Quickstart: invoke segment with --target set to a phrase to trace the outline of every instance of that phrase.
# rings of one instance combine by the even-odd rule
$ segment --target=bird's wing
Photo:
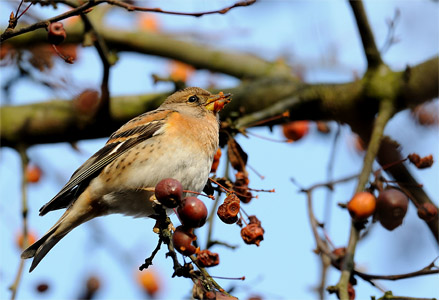
[[[144,114],[132,119],[111,135],[105,146],[97,152],[75,171],[70,179],[56,196],[43,206],[39,211],[41,216],[50,211],[67,207],[76,200],[77,196],[88,186],[89,182],[99,174],[102,169],[135,145],[153,136],[161,133],[161,129],[165,123],[165,120],[175,111],[169,110],[156,110]]]

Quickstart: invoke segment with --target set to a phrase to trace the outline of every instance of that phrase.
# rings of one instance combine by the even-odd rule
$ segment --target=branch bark
[[[125,51],[164,57],[181,61],[191,65],[198,69],[207,69],[214,72],[218,72],[230,75],[239,78],[274,77],[295,78],[292,74],[290,67],[281,62],[268,62],[256,56],[243,53],[239,53],[213,48],[205,44],[168,35],[142,31],[128,31],[112,28],[103,27],[96,24],[94,29],[99,32],[100,36],[110,49],[121,52]],[[47,32],[44,30],[37,30],[24,35],[17,36],[6,42],[15,48],[28,48],[39,43],[47,43]],[[82,26],[77,25],[65,26],[67,37],[64,43],[82,44],[84,36]],[[94,13],[100,12],[93,12],[88,14],[92,18]]]
[[[373,116],[376,111],[376,104],[372,101],[360,101],[366,84],[365,79],[343,84],[310,84],[298,83],[295,79],[272,77],[244,81],[237,87],[223,90],[233,93],[233,100],[223,111],[222,119],[224,120],[234,112],[244,109],[246,115],[236,121],[235,126],[242,127],[248,124],[289,111],[291,119],[308,119],[313,120],[328,119],[350,124],[355,131],[359,130],[366,111]],[[5,106],[0,108],[0,140],[1,146],[13,146],[23,141],[29,145],[62,142],[72,142],[83,139],[106,137],[129,119],[146,111],[154,109],[164,100],[167,94],[148,94],[146,95],[112,97],[110,105],[110,118],[104,125],[98,119],[91,122],[83,118],[75,109],[71,101],[57,100],[20,106]],[[438,71],[436,67],[439,61],[436,57],[410,69],[411,76],[405,82],[403,79],[405,72],[392,72],[378,79],[387,90],[391,86],[398,95],[397,102],[413,105],[429,100],[433,97],[438,95]],[[406,96],[415,94],[419,91],[418,97],[410,98]],[[405,105],[399,105],[395,111],[401,111]],[[402,83],[398,85],[386,83],[397,81]],[[413,78],[419,85],[411,82]]]

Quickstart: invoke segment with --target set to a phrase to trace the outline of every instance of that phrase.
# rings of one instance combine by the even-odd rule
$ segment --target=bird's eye
[[[199,99],[196,95],[192,95],[194,96],[189,97],[188,102],[193,103],[198,101]]]

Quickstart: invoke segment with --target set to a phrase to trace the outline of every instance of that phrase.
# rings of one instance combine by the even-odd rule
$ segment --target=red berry
[[[171,178],[167,178],[162,180],[156,185],[155,190],[155,196],[158,201],[165,206],[169,208],[176,208],[181,201],[183,194],[183,188],[181,184],[178,180]]]
[[[208,214],[207,208],[203,202],[199,199],[195,197],[186,197],[178,207],[177,212],[179,218],[182,224],[187,227],[195,228],[203,226],[205,224]]]
[[[255,224],[250,224],[241,229],[241,236],[246,244],[256,244],[258,247],[263,238],[264,230],[259,225]]]
[[[342,264],[344,259],[346,255],[346,248],[344,247],[340,247],[333,250],[332,253],[337,257],[335,261],[333,261],[333,265],[339,270],[341,270]]]
[[[25,245],[24,239],[25,241],[24,236],[22,232],[17,233],[16,239],[16,243],[20,249],[26,248],[26,247],[35,243],[38,239],[36,233],[32,231],[29,231],[27,234],[27,242]]]
[[[26,178],[29,183],[36,183],[40,180],[42,173],[41,169],[36,165],[29,165],[26,167],[26,171],[25,174]]]
[[[353,198],[351,199],[347,205],[347,207],[351,216],[354,220],[365,220],[374,213],[376,205],[376,200],[373,194],[366,192],[360,192],[355,194]]]
[[[237,222],[238,220],[238,214],[240,210],[240,200],[237,196],[233,194],[229,194],[224,201],[224,203],[219,206],[217,212],[218,217],[225,223],[228,224],[232,224]]]
[[[46,292],[49,289],[49,285],[47,283],[43,282],[41,283],[39,283],[36,287],[37,292],[42,293]]]
[[[94,276],[90,276],[87,280],[86,284],[87,290],[88,292],[94,294],[98,289],[99,291],[100,285],[100,280],[98,277]]]
[[[66,36],[66,33],[62,23],[60,22],[53,22],[55,23],[51,23],[48,27],[48,39],[51,44],[57,45],[61,43],[65,40]]]
[[[213,161],[210,172],[213,173],[215,173],[218,167],[220,160],[221,154],[222,156],[221,148],[218,148],[216,154],[214,156]]]
[[[197,248],[191,243],[196,240],[196,236],[193,233],[193,229],[182,226],[178,226],[173,234],[172,239],[175,249],[179,252],[184,255],[189,256],[195,253],[196,253]]]
[[[98,91],[91,89],[86,89],[73,100],[73,104],[76,110],[82,114],[84,114],[91,115],[95,113],[99,106],[100,100],[100,96]]]
[[[215,266],[219,264],[219,255],[216,253],[214,253],[206,249],[207,250],[202,250],[197,253],[197,260],[201,267],[210,267]]]
[[[297,141],[303,137],[308,133],[309,129],[309,121],[303,120],[301,121],[295,121],[285,124],[282,125],[283,133],[285,137],[293,141]]]
[[[384,190],[380,193],[377,199],[376,214],[377,219],[378,219],[383,227],[390,231],[401,225],[404,217],[405,217],[408,207],[408,197],[403,193],[397,189],[393,188]]]
[[[161,288],[161,284],[159,279],[156,273],[150,270],[146,270],[148,271],[140,272],[137,275],[138,284],[139,283],[147,294],[152,298],[159,292]]]

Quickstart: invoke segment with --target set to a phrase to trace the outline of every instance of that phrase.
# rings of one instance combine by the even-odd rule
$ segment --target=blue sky
[[[316,299],[312,289],[319,280],[319,260],[311,251],[315,246],[307,216],[305,198],[291,182],[292,177],[304,187],[326,180],[329,156],[337,124],[331,122],[332,134],[323,136],[312,127],[309,135],[299,142],[291,144],[270,142],[253,136],[237,139],[249,155],[249,164],[265,176],[263,180],[250,171],[251,187],[276,190],[275,194],[262,194],[245,207],[246,212],[258,215],[266,232],[260,247],[248,246],[241,241],[238,227],[215,222],[215,237],[240,247],[234,251],[219,246],[212,249],[220,254],[221,265],[210,270],[212,275],[236,277],[245,276],[245,281],[218,280],[223,287],[236,287],[236,295],[244,299],[253,293],[268,299]],[[350,9],[345,1],[260,1],[256,5],[231,11],[227,14],[198,18],[157,15],[163,31],[192,37],[220,48],[247,52],[272,60],[282,57],[294,64],[306,66],[305,80],[312,82],[340,82],[352,80],[355,73],[361,75],[365,68],[365,60]],[[102,288],[97,295],[98,299],[137,299],[144,296],[134,279],[134,272],[155,247],[157,238],[152,232],[153,221],[115,215],[92,221],[74,230],[54,248],[32,274],[24,274],[17,299],[71,299],[77,297],[88,274],[95,274],[102,279]],[[383,45],[387,34],[386,20],[393,17],[396,7],[402,14],[395,34],[401,39],[384,54],[384,59],[392,68],[401,69],[408,64],[416,64],[439,53],[438,4],[432,1],[366,1],[365,5],[379,45]],[[356,256],[357,266],[366,272],[377,274],[394,274],[415,271],[429,264],[438,254],[438,248],[426,227],[416,216],[416,209],[411,205],[403,225],[390,233],[377,224],[372,228],[370,236],[359,244]],[[61,212],[54,212],[40,218],[37,209],[56,194],[77,167],[104,144],[106,139],[79,142],[80,154],[66,144],[36,146],[29,149],[29,157],[43,167],[44,177],[40,183],[29,186],[29,225],[40,237],[58,218]],[[20,210],[20,163],[18,155],[12,149],[1,148],[0,156],[0,299],[9,298],[8,287],[14,279],[19,262],[19,252],[14,243],[15,236],[21,227]],[[70,91],[54,92],[24,80],[13,89],[11,96],[15,104],[46,100],[59,97],[72,98],[81,88],[99,88],[101,67],[94,49],[86,47],[73,67],[59,61],[54,72],[62,72],[72,79]],[[150,75],[154,72],[166,76],[168,63],[166,59],[121,53],[119,62],[112,70],[110,88],[112,95],[134,94],[170,90],[169,84],[154,85]],[[439,139],[436,128],[422,128],[409,118],[409,112],[401,112],[389,124],[385,131],[403,144],[403,154],[417,152],[422,155],[439,153]],[[164,288],[158,297],[164,299],[188,299],[192,284],[188,279],[172,278],[172,263],[161,251],[156,257],[154,268],[161,276]],[[354,182],[336,187],[328,233],[336,246],[347,244],[349,216],[334,203],[347,201],[355,186]],[[353,149],[351,131],[344,125],[337,147],[333,179],[360,172],[362,156]],[[397,282],[380,282],[387,289],[392,289],[396,295],[438,297],[437,276],[426,276]],[[187,1],[185,8],[177,1],[162,2],[148,1],[153,6],[182,11],[201,11],[226,6],[234,1]],[[438,170],[437,163],[430,169],[413,171],[435,203],[439,202]],[[128,12],[114,10],[107,24],[125,27],[135,26],[135,18]],[[356,290],[358,299],[370,299],[370,295],[381,296],[380,291],[359,280]],[[199,70],[188,84],[206,87],[213,75]],[[322,218],[326,191],[316,192],[314,204],[317,215]],[[217,86],[236,86],[237,80],[228,76],[214,75]],[[274,128],[273,133],[264,128],[251,130],[260,135],[281,139],[280,128]],[[0,5],[0,24],[5,27],[10,11],[5,0]],[[50,283],[50,291],[41,295],[35,294],[35,285],[43,281]],[[52,11],[34,6],[31,11],[46,16],[54,15]],[[2,84],[13,69],[3,66],[0,72]],[[333,270],[329,273],[328,284],[336,284],[339,273]],[[206,232],[204,227],[197,235],[202,246],[205,241]],[[123,259],[117,249],[123,249]],[[97,240],[100,235],[107,243]]]

